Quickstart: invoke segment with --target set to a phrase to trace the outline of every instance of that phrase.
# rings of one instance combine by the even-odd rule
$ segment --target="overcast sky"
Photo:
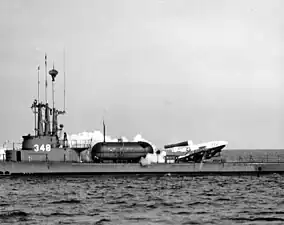
[[[0,94],[1,103],[0,130],[0,144],[7,140],[20,140],[22,135],[33,133],[34,119],[30,106],[37,95],[37,65],[41,65],[41,99],[44,100],[43,80],[44,76],[44,52],[48,54],[48,67],[51,68],[54,60],[55,68],[59,71],[56,87],[56,106],[63,108],[63,53],[65,48],[66,53],[67,95],[67,115],[58,119],[65,124],[65,130],[70,134],[102,129],[102,118],[105,117],[108,135],[114,136],[125,136],[130,139],[138,133],[158,146],[177,141],[191,140],[195,143],[213,140],[227,140],[229,144],[228,148],[284,148],[284,1],[214,0],[191,0],[179,1],[175,0],[123,1],[110,0],[96,1],[46,1],[34,0],[16,1],[1,0],[0,5],[0,61],[1,71]],[[51,102],[51,82],[49,82],[48,96]]]

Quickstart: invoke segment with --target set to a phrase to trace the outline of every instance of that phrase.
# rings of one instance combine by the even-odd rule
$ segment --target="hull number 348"
[[[43,145],[45,144],[40,145],[36,144],[34,146],[34,151],[36,152],[41,151],[45,151],[49,152],[51,149],[51,145],[49,144]]]

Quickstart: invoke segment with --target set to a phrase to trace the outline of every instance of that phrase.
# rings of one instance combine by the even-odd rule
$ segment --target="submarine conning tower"
[[[40,150],[51,148],[58,148],[61,146],[66,147],[67,140],[67,136],[68,135],[64,134],[64,138],[61,142],[59,139],[59,132],[63,132],[63,127],[62,123],[58,128],[58,115],[65,114],[65,109],[62,111],[57,110],[55,107],[55,79],[58,73],[55,69],[53,64],[53,68],[49,72],[52,79],[52,109],[49,105],[47,99],[47,90],[45,90],[45,98],[46,102],[44,103],[40,102],[39,95],[39,66],[38,69],[38,99],[34,101],[31,107],[33,111],[35,120],[35,125],[34,129],[35,131],[34,136],[30,134],[23,136],[22,146],[22,150],[35,150],[35,148],[41,148]],[[47,89],[48,82],[47,81],[47,57],[45,54],[45,89]],[[50,121],[52,115],[52,123]]]

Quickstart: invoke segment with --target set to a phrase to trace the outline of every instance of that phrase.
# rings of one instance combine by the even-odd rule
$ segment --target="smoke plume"
[[[71,147],[74,145],[90,143],[91,145],[92,146],[99,142],[101,142],[104,140],[102,132],[96,130],[92,132],[89,132],[85,131],[77,134],[73,134],[67,135],[68,141]],[[130,141],[128,138],[124,137],[114,138],[108,135],[107,134],[105,138],[106,142],[118,142],[119,139],[125,142],[126,142]],[[141,134],[138,134],[131,140],[132,141],[136,142],[140,141],[144,141],[152,145],[153,148],[156,149],[155,145],[153,144],[149,141],[143,138]]]
[[[165,159],[166,153],[167,152],[164,151],[160,152],[160,154],[156,153],[156,152],[152,154],[148,153],[145,158],[143,157],[142,156],[140,162],[142,166],[151,165],[149,164],[156,163],[165,163]]]

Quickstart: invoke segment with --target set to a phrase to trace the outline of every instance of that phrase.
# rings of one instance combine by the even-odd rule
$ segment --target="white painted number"
[[[37,152],[39,151],[39,146],[40,145],[36,144],[34,146],[34,151]]]
[[[45,146],[43,145],[41,145],[40,149],[41,151],[45,151]]]
[[[48,151],[48,153],[51,149],[51,148],[50,144],[47,144],[46,147],[46,151]]]
[[[34,151],[37,152],[40,150],[43,151],[49,151],[47,152],[51,151],[51,147],[50,144],[45,145],[43,144],[39,147],[38,143],[37,145],[36,143],[34,146]]]

